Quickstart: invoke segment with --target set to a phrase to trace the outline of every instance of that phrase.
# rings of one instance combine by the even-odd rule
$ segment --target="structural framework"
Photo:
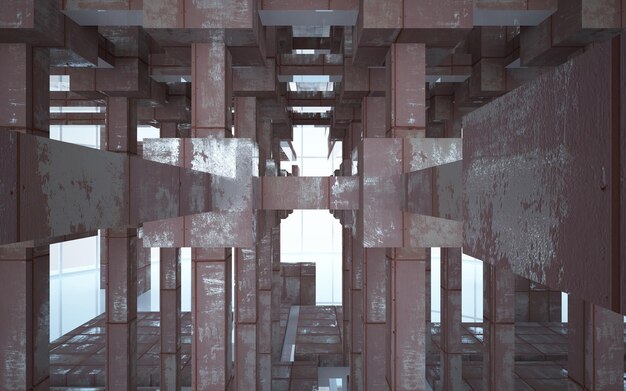
[[[0,8],[0,390],[25,390],[85,388],[181,390],[374,390],[622,390],[624,386],[624,315],[626,311],[626,0],[2,0]],[[106,314],[49,344],[49,244],[95,235],[100,230],[103,286],[106,290]],[[326,209],[343,225],[343,306],[315,306],[315,267],[309,264],[280,265],[280,222],[296,209]],[[324,177],[299,176],[292,144],[294,125],[327,126],[329,147],[342,149],[342,167]],[[468,324],[461,321],[462,253],[483,261],[483,323]],[[137,295],[146,289],[149,246],[160,252],[160,313],[137,313]],[[50,125],[101,125],[100,150],[51,139]],[[192,314],[181,313],[181,249],[192,247]],[[441,320],[431,323],[430,285],[441,285]],[[430,280],[431,248],[441,248],[441,281]],[[159,127],[160,138],[137,139],[138,124]],[[569,292],[569,322],[561,323],[561,292]],[[51,79],[66,83],[51,92]]]

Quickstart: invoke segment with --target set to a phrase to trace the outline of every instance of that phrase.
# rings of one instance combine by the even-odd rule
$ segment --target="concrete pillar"
[[[32,249],[10,248],[0,248],[0,283],[3,299],[0,304],[0,359],[3,364],[0,367],[0,389],[9,391],[26,390],[47,390],[49,386],[49,255],[48,246]]]
[[[181,352],[181,256],[180,249],[172,248],[160,248],[160,313],[161,349],[160,390],[165,391],[175,391],[180,390],[181,384],[180,366]]]
[[[210,43],[192,43],[192,114],[191,137],[205,137],[209,136],[224,137],[231,132],[232,117],[231,108],[231,85],[232,81],[230,77],[231,67],[231,58],[224,42],[217,41]]]
[[[568,338],[569,342],[568,357],[568,378],[578,386],[580,390],[588,391],[595,390],[623,390],[624,346],[623,336],[624,330],[624,323],[622,315],[582,300],[570,295],[568,302]]]
[[[0,70],[0,84],[2,88],[0,95],[0,129],[16,131],[46,137],[49,133],[49,103],[50,99],[49,88],[49,54],[47,49],[41,48],[34,48],[30,45],[21,43],[12,44],[2,43],[0,47]]]
[[[222,391],[226,389],[231,379],[232,370],[231,341],[231,251],[227,249],[205,249],[197,248],[192,250],[192,389],[200,391]]]
[[[514,338],[515,294],[514,290],[515,276],[509,269],[495,267],[484,261],[484,296],[483,315],[484,341],[483,364],[483,390],[514,390],[514,359],[515,347]]]
[[[136,390],[137,367],[137,293],[136,272],[137,268],[136,241],[136,229],[107,229],[107,257],[109,261],[107,268],[106,306],[106,358],[105,362],[106,382],[107,389],[124,390]]]
[[[462,314],[461,302],[462,298],[461,293],[462,280],[461,276],[462,264],[462,253],[460,248],[441,248],[441,330],[440,334],[441,342],[441,377],[440,381],[441,389],[446,391],[461,390],[465,387],[462,378],[462,355],[461,328]]]

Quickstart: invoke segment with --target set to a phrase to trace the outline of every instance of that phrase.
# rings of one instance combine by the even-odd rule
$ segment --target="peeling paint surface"
[[[404,155],[405,172],[411,172],[462,160],[462,139],[453,139],[415,138],[404,138]]]
[[[22,226],[22,236],[26,239],[42,238],[88,231],[103,227],[124,226],[128,220],[129,195],[127,190],[128,170],[128,158],[117,154],[102,152],[32,136],[22,136],[22,167],[34,167],[36,175],[29,178],[27,188],[24,192],[24,207],[31,217]],[[47,216],[46,224],[42,224],[39,216]]]
[[[603,178],[610,176],[610,107],[604,103],[611,100],[611,81],[609,44],[598,44],[593,49],[464,117],[463,201],[464,227],[464,252],[497,265],[508,264],[515,273],[562,291],[576,291],[587,300],[608,306],[610,283],[610,192],[604,190]],[[593,259],[593,262],[580,262],[581,259]]]

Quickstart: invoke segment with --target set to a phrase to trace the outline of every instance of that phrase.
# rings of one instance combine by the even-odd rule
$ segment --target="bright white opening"
[[[65,106],[63,107],[50,107],[50,113],[103,113],[106,111],[105,107],[97,106]]]
[[[146,138],[159,138],[160,136],[160,129],[149,125],[140,125],[138,126],[137,127],[137,141],[142,142]]]
[[[56,140],[79,145],[91,148],[98,149],[100,148],[101,125],[50,125],[49,129],[50,131],[50,138]]]
[[[462,301],[461,306],[462,322],[477,323],[483,322],[483,265],[482,261],[464,254],[462,256]],[[441,322],[441,273],[440,248],[431,248],[431,322]]]
[[[50,85],[49,90],[54,92],[63,91],[70,91],[70,75],[50,75]]]

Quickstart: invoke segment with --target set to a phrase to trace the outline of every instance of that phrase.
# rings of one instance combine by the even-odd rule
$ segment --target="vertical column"
[[[235,370],[236,390],[244,391],[256,389],[257,383],[257,323],[257,258],[256,249],[237,249],[235,260],[236,285],[235,298],[236,303],[235,310]]]
[[[272,332],[272,362],[279,362],[281,354],[282,346],[280,320],[280,313],[281,301],[282,285],[280,273],[281,248],[280,243],[280,225],[272,228],[272,246],[271,250],[272,254],[272,308],[271,312]]]
[[[363,362],[363,374],[364,390],[387,390],[386,373],[387,367],[386,363],[387,333],[387,317],[386,306],[388,284],[389,264],[385,255],[385,248],[368,248],[363,250],[363,346],[362,350]]]
[[[390,333],[388,357],[389,363],[389,384],[392,390],[422,390],[426,388],[425,367],[425,342],[426,324],[424,316],[425,312],[425,295],[423,290],[425,285],[425,253],[424,249],[411,250],[403,249],[390,250],[391,273],[389,279],[390,292],[387,311],[389,319],[389,327]]]
[[[399,248],[391,251],[390,295],[387,300],[388,306],[387,310],[389,321],[388,328],[390,347],[387,352],[389,363],[388,379],[391,389],[398,390],[426,389],[425,363],[426,365],[426,249],[406,248]],[[425,44],[392,44],[386,59],[386,69],[387,83],[386,96],[387,104],[385,130],[388,137],[425,137]],[[398,235],[403,235],[402,231],[398,229]],[[403,205],[396,205],[400,210]],[[430,329],[427,335],[430,339]]]
[[[350,316],[352,320],[351,325],[351,356],[350,379],[352,391],[360,391],[364,389],[364,365],[363,342],[364,327],[363,304],[363,258],[364,250],[361,243],[356,238],[352,237],[352,260],[351,271],[352,275],[351,300]]]
[[[389,137],[424,136],[426,123],[425,100],[425,44],[392,44],[386,60],[387,89],[386,93],[387,103],[387,133]]]
[[[2,44],[0,46],[0,67],[2,71],[0,75],[0,84],[3,90],[0,96],[0,129],[17,131],[47,137],[49,133],[49,60],[48,49],[34,48],[27,44]]]
[[[231,100],[229,84],[231,83],[230,72],[230,56],[224,41],[208,43],[192,43],[192,114],[191,137],[224,137],[231,133],[232,116],[231,111]]]
[[[49,388],[49,251],[47,246],[33,249],[15,248],[0,248],[0,285],[3,290],[3,299],[0,306],[0,359],[3,364],[0,368],[0,390],[36,390]],[[27,44],[4,44],[0,45],[0,70],[0,84],[2,88],[0,95],[0,131],[15,131],[48,137],[49,133],[49,57],[47,49],[33,47]]]
[[[108,229],[107,257],[109,260],[107,268],[106,311],[106,359],[105,363],[106,379],[106,385],[108,389],[123,390],[136,390],[137,332],[137,317],[136,250],[136,229],[122,229]]]
[[[134,99],[126,97],[107,97],[107,104],[106,127],[106,139],[107,143],[106,147],[108,151],[132,154],[137,154],[137,117],[136,102]]]
[[[257,103],[255,97],[234,97],[235,113],[235,136],[238,138],[248,138],[256,141],[257,115]]]
[[[48,246],[33,249],[9,248],[0,248],[0,283],[3,298],[0,302],[0,357],[2,364],[0,368],[0,389],[9,391],[26,390],[47,390],[49,386],[49,257]]]
[[[231,251],[227,249],[207,249],[195,248],[192,253],[192,389],[199,391],[222,391],[226,389],[230,380],[232,361],[230,345],[231,341]]]
[[[515,349],[514,338],[515,294],[514,289],[515,279],[514,275],[509,269],[502,267],[496,268],[487,262],[483,262],[484,272],[484,295],[483,316],[484,320],[483,385],[483,390],[505,390],[514,389],[514,357]]]
[[[136,274],[137,278],[137,295],[139,296],[146,292],[150,290],[151,268],[151,248],[143,246],[143,239],[137,237],[137,270]]]
[[[178,137],[178,124],[174,122],[161,122],[160,127],[160,138],[174,138]]]
[[[461,310],[462,264],[462,253],[460,248],[441,248],[441,255],[441,362],[441,390],[460,390],[464,389],[462,377],[462,353],[461,330],[462,314]]]
[[[520,276],[516,276],[516,311],[515,318],[516,322],[560,322],[561,318],[561,292],[549,289],[548,287],[535,282]]]
[[[343,343],[344,361],[348,367],[350,365],[351,359],[350,355],[351,351],[351,307],[352,305],[351,300],[352,278],[351,268],[352,258],[352,247],[351,232],[350,228],[343,227],[342,232],[342,272],[343,276],[342,295],[343,319],[343,335],[342,333]]]
[[[107,329],[105,371],[106,369],[106,384],[109,389],[130,390],[136,389],[137,341],[137,259],[137,242],[136,229],[119,228],[104,230],[106,269],[106,320]],[[125,97],[108,97],[107,102],[106,129],[106,147],[108,151],[132,155],[137,153],[137,137],[136,100]]]
[[[257,246],[257,260],[258,274],[257,285],[258,289],[257,294],[257,376],[258,378],[256,390],[263,391],[271,391],[272,333],[271,313],[272,295],[272,269],[271,246],[272,244],[271,229],[267,229],[266,233]]]
[[[576,298],[570,295],[568,302],[568,338],[569,342],[568,357],[568,377],[583,390],[623,390],[624,346],[623,336],[624,330],[624,323],[622,315],[601,307]]]
[[[181,281],[180,277],[181,269],[181,256],[180,249],[170,248],[160,248],[160,313],[161,349],[160,390],[165,391],[175,391],[180,390],[181,384],[180,369],[181,347]]]
[[[425,349],[428,353],[432,342],[432,321],[431,316],[432,308],[431,304],[432,300],[431,291],[431,263],[432,265],[431,249],[426,247],[425,262],[425,316],[426,330],[425,339],[426,337],[425,345]]]

